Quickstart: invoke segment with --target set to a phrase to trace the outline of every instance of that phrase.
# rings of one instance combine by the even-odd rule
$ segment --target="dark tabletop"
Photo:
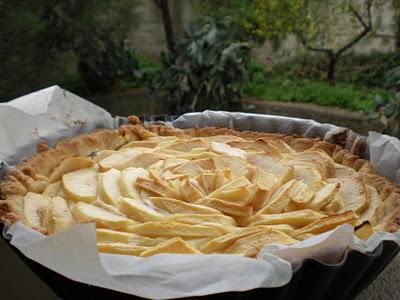
[[[48,300],[46,299],[52,300],[59,299],[45,284],[41,282],[39,278],[28,268],[10,248],[2,238],[0,238],[0,250],[1,264],[0,271],[1,269],[0,278],[0,299],[6,300],[10,299],[15,300],[35,299]]]

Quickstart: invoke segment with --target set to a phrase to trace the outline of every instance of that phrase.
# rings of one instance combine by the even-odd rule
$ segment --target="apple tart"
[[[219,127],[179,129],[161,125],[145,126],[132,116],[129,123],[114,130],[100,130],[61,141],[53,148],[39,142],[37,154],[9,170],[1,183],[0,219],[10,224],[18,220],[36,230],[48,235],[55,234],[78,223],[94,222],[96,226],[98,251],[147,257],[158,253],[219,253],[255,256],[262,247],[269,244],[290,244],[333,229],[342,224],[354,225],[356,235],[365,239],[378,230],[393,232],[400,228],[400,189],[374,171],[369,161],[361,158],[353,151],[343,149],[340,145],[315,138],[235,130]]]

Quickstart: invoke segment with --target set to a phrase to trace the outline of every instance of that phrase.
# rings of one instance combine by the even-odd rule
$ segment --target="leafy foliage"
[[[318,53],[327,57],[325,67],[326,76],[331,83],[335,83],[336,66],[345,52],[373,33],[379,22],[379,18],[373,18],[372,12],[376,15],[385,0],[324,0],[321,6],[321,0],[251,0],[246,1],[234,0],[232,1],[203,1],[200,11],[201,15],[210,14],[216,16],[232,16],[234,27],[240,35],[257,42],[262,42],[266,39],[271,40],[274,47],[279,46],[280,42],[288,33],[294,34],[303,45],[306,50]]]
[[[40,18],[40,7],[32,0],[23,1],[3,0],[0,3],[0,88],[0,98],[8,95],[15,96],[15,91],[18,90],[23,93],[29,90],[32,85],[39,86],[43,85],[43,75],[37,66],[44,70],[49,70],[50,61],[55,56],[50,50],[41,46],[40,42],[35,42],[40,40],[43,29],[43,25]]]
[[[107,36],[90,42],[85,43],[82,47],[78,49],[76,53],[78,58],[78,70],[82,78],[90,91],[106,91],[110,90],[114,87],[118,80],[131,81],[135,78],[140,78],[144,75],[139,68],[133,49],[126,49],[122,43],[118,44],[113,43]]]
[[[221,18],[228,16],[232,18],[232,29],[238,35],[240,39],[255,41],[260,43],[268,39],[274,40],[276,42],[280,39],[286,36],[287,33],[293,32],[295,28],[301,25],[298,20],[302,19],[304,11],[304,7],[306,0],[232,0],[228,1],[220,0],[206,0],[201,3],[199,11],[201,16],[211,16]]]
[[[132,14],[133,7],[138,2],[129,0],[119,0],[115,1],[97,0],[77,1],[79,0],[55,1],[46,1],[53,6],[48,6],[45,14],[46,24],[46,40],[49,48],[73,51],[78,61],[78,70],[90,91],[109,90],[116,84],[118,79],[134,78],[137,68],[133,50],[124,44],[127,34],[135,19]]]
[[[369,112],[369,117],[372,119],[379,119],[384,126],[383,132],[390,135],[400,137],[400,68],[399,66],[387,72],[386,81],[386,87],[390,90],[391,96],[386,100],[380,95],[375,95],[375,112]]]
[[[158,81],[154,84],[153,88],[164,88],[167,92],[167,100],[175,110],[179,112],[197,110],[201,102],[208,101],[208,106],[222,107],[233,102],[237,102],[241,95],[241,84],[247,78],[250,49],[246,43],[235,41],[230,28],[230,20],[227,18],[221,21],[216,21],[212,19],[207,19],[200,29],[192,25],[186,30],[183,37],[176,50],[176,54],[162,54],[162,62],[164,66],[164,70]]]
[[[22,94],[49,85],[59,83],[79,71],[80,79],[86,81],[87,87],[93,91],[110,89],[119,79],[130,80],[134,79],[133,75],[137,75],[135,58],[130,45],[126,45],[124,42],[131,27],[137,20],[134,13],[134,9],[138,1],[134,0],[118,0],[114,1],[100,0],[88,0],[84,1],[74,0],[28,0],[24,1],[0,0],[0,38],[1,42],[0,61],[2,71],[0,75],[0,97],[8,98],[16,96],[15,93]]]

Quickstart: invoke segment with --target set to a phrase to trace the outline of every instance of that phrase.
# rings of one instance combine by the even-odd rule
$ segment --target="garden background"
[[[118,0],[114,1],[96,0],[30,0],[22,1],[0,0],[0,101],[6,101],[35,90],[57,84],[102,106],[114,114],[125,115],[173,114],[209,108],[279,114],[310,118],[325,122],[330,122],[349,127],[364,134],[369,128],[399,136],[399,103],[397,92],[400,75],[400,0],[394,0],[202,0]]]

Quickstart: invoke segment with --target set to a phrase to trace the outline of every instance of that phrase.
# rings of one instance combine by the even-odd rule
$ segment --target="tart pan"
[[[306,259],[298,268],[293,271],[293,276],[289,283],[279,288],[260,288],[242,292],[228,292],[198,297],[184,298],[188,299],[202,298],[213,299],[249,299],[259,299],[280,300],[291,299],[302,300],[325,299],[330,300],[353,299],[375,279],[395,257],[400,251],[399,245],[392,241],[383,241],[371,252],[365,254],[355,250],[347,251],[339,263],[329,265],[314,259]],[[0,234],[8,245],[34,273],[62,299],[94,299],[98,300],[119,299],[144,299],[139,297],[85,284],[71,280],[31,260],[25,256],[9,243],[8,236]],[[144,116],[140,119],[146,122],[173,121],[176,116],[159,115],[155,116]],[[118,126],[127,122],[127,118],[117,117]],[[4,231],[4,224],[0,222],[0,233]],[[0,166],[0,178],[2,174],[2,166]]]
[[[377,277],[400,251],[400,247],[394,241],[383,241],[370,253],[365,254],[351,249],[345,254],[340,263],[331,265],[325,264],[313,259],[306,259],[294,272],[290,282],[280,288],[260,288],[243,292],[229,292],[185,299],[195,299],[199,298],[216,299],[252,299],[285,300],[285,299],[308,300],[319,299],[330,300],[353,299]],[[12,249],[31,270],[62,299],[91,299],[102,300],[117,299],[121,300],[130,299],[144,299],[138,297],[73,281],[27,258],[14,247],[10,245],[8,238],[2,237]],[[2,232],[4,224],[0,222],[0,232]]]

